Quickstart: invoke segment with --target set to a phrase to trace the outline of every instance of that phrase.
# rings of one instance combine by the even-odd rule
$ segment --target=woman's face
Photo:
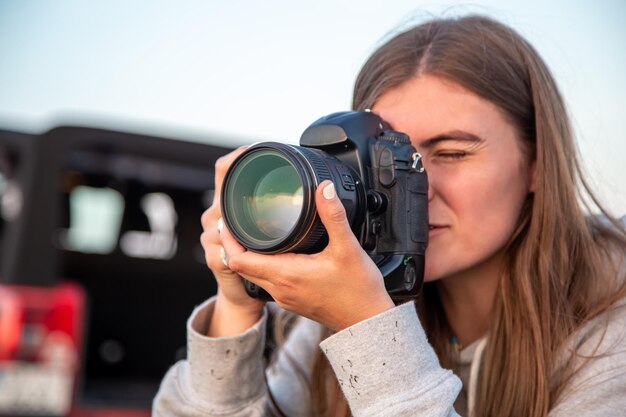
[[[413,144],[422,155],[429,179],[429,244],[426,254],[425,280],[428,281],[480,271],[482,267],[498,260],[503,248],[513,232],[524,201],[531,190],[531,167],[521,151],[516,132],[497,107],[455,83],[438,77],[424,75],[410,79],[402,85],[383,94],[371,108],[395,129],[410,135]]]

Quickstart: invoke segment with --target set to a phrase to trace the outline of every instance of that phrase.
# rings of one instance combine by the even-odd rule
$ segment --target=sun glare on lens
[[[292,230],[300,215],[303,202],[303,190],[301,180],[291,165],[285,165],[272,170],[259,179],[252,195],[248,201],[252,218],[259,230],[272,239],[276,239],[284,237]]]

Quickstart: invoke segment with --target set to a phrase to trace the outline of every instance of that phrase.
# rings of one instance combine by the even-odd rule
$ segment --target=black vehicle
[[[193,307],[216,292],[216,285],[205,263],[199,237],[201,233],[200,216],[211,202],[215,159],[231,150],[226,147],[83,127],[59,127],[40,135],[0,131],[0,398],[0,414],[16,416],[148,415],[152,399],[167,368],[185,355],[185,322]]]

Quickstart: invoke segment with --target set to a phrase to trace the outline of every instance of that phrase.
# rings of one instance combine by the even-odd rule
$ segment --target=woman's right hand
[[[215,192],[212,204],[203,214],[201,219],[203,230],[201,237],[201,243],[203,247],[207,264],[213,273],[218,283],[218,294],[211,322],[208,331],[208,335],[213,337],[234,335],[243,332],[255,323],[260,318],[265,303],[248,295],[245,290],[240,276],[229,269],[226,262],[221,259],[222,246],[218,224],[222,217],[220,202],[221,189],[225,174],[232,163],[247,147],[243,146],[221,157],[215,163]],[[228,233],[224,226],[221,233]]]

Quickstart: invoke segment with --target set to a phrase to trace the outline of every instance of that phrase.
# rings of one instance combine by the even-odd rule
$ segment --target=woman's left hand
[[[269,292],[280,307],[318,322],[334,330],[341,330],[354,324],[393,308],[394,304],[385,289],[383,278],[378,268],[361,247],[350,227],[344,208],[335,192],[334,187],[330,181],[323,181],[316,191],[316,204],[319,216],[328,233],[329,243],[323,251],[310,255],[290,253],[266,255],[245,251],[225,228],[220,236],[227,255],[229,268]]]

